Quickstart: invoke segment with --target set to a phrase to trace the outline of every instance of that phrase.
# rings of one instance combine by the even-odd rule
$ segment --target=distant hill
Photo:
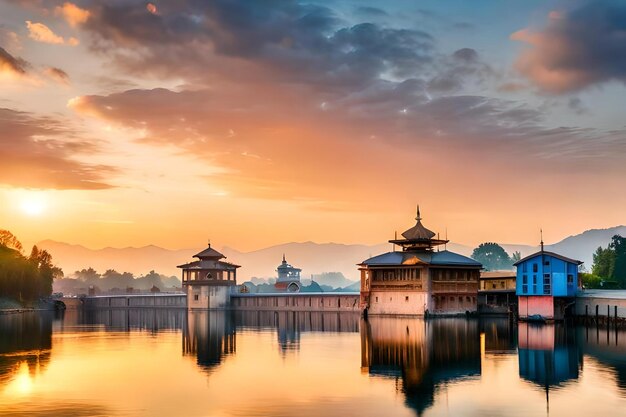
[[[284,253],[288,262],[302,269],[302,277],[309,280],[313,274],[315,281],[336,287],[346,287],[359,280],[357,264],[371,256],[392,250],[392,246],[388,243],[372,245],[302,242],[281,244],[250,252],[242,252],[229,247],[217,248],[232,262],[243,266],[238,270],[238,281],[242,282],[254,278],[271,278],[276,276],[276,268],[280,263]],[[162,274],[180,276],[180,272],[175,266],[190,261],[193,255],[204,248],[172,250],[151,246],[136,248],[107,248],[94,250],[77,245],[47,240],[36,244],[51,253],[56,264],[62,268],[66,275],[70,275],[76,270],[92,267],[101,273],[110,268],[122,272],[131,272],[137,275],[145,274],[152,270]],[[594,229],[565,239],[555,244],[546,245],[546,249],[584,261],[587,268],[591,269],[592,255],[598,246],[607,246],[614,234],[626,235],[626,226],[618,226],[607,229]],[[523,257],[538,250],[539,246],[509,244],[501,244],[507,252],[520,251]],[[447,249],[467,256],[471,255],[473,247],[454,243],[448,243]],[[340,273],[335,275],[324,273]]]

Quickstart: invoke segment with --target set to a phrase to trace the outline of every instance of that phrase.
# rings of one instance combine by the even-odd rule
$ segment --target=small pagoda
[[[301,269],[293,266],[286,261],[285,254],[283,254],[282,262],[277,268],[278,276],[277,280],[275,284],[275,290],[278,292],[299,292],[301,288],[301,283],[300,279]]]
[[[178,266],[182,271],[182,283],[183,289],[187,294],[187,304],[189,309],[202,309],[225,308],[229,306],[231,287],[236,286],[236,270],[241,266],[224,261],[226,257],[216,250],[212,248],[209,241],[208,247],[194,256],[198,260]]]
[[[449,240],[442,240],[437,236],[435,240],[435,233],[423,226],[419,205],[417,207],[416,225],[402,233],[403,239],[394,239],[389,241],[390,243],[401,246],[404,251],[415,251],[419,250],[424,251],[432,251],[435,246],[447,244]]]

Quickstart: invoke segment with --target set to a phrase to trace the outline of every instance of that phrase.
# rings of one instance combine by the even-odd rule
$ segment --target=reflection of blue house
[[[582,363],[582,356],[578,349],[573,329],[560,325],[537,325],[521,322],[518,328],[519,345],[518,349],[519,371],[520,377],[544,387],[558,386],[570,380],[578,380],[579,370]]]
[[[540,316],[545,319],[562,319],[565,314],[565,309],[571,304],[578,288],[578,266],[583,263],[552,252],[544,251],[542,242],[542,250],[524,258],[514,264],[517,268],[516,285],[516,294],[518,298],[518,310],[520,319],[526,319],[530,316]]]

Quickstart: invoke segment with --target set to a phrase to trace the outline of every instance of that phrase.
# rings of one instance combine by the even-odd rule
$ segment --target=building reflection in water
[[[362,370],[372,376],[393,378],[400,382],[401,390],[405,396],[405,403],[420,415],[433,404],[436,392],[444,385],[457,380],[479,376],[481,371],[480,338],[478,320],[446,319],[425,320],[413,318],[371,317],[367,321],[361,320],[361,354]]]
[[[183,330],[182,350],[184,356],[195,356],[199,367],[206,371],[210,371],[214,368],[221,364],[224,358],[236,352],[236,332],[233,317],[233,312],[229,311],[192,311],[187,313],[187,320]]]
[[[560,324],[534,324],[521,321],[518,325],[518,351],[519,373],[521,378],[530,381],[548,389],[554,386],[559,386],[568,381],[578,379],[579,370],[582,366],[582,356],[576,341],[576,334],[573,327]]]
[[[187,317],[187,311],[182,309],[145,308],[117,309],[108,309],[72,310],[66,310],[65,315],[64,326],[81,326],[85,330],[89,330],[90,327],[97,326],[103,326],[108,330],[124,331],[137,330],[146,330],[155,333],[163,331],[182,330]]]
[[[43,372],[49,363],[51,354],[52,342],[52,332],[54,320],[60,318],[52,312],[38,313],[37,312],[16,314],[0,315],[0,387],[22,374],[23,378],[31,378]]]
[[[614,371],[616,382],[622,396],[626,397],[626,329],[619,329],[615,326],[610,326],[601,328],[596,326],[590,327],[583,327],[581,326],[576,329],[577,333],[577,339],[581,344],[582,352],[585,356],[593,358],[605,367]]]
[[[276,329],[280,353],[284,355],[291,351],[296,351],[300,349],[300,341],[302,333],[311,332],[350,332],[357,333],[359,329],[359,313],[320,312],[268,311],[236,311],[235,316],[237,327],[259,329]]]

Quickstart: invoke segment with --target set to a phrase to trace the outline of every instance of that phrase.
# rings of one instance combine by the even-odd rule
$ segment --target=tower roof
[[[403,239],[398,239],[390,240],[389,242],[402,246],[404,251],[411,250],[432,250],[433,246],[441,245],[447,243],[447,240],[442,240],[438,238],[434,238],[436,234],[432,231],[423,226],[419,206],[418,204],[417,208],[416,225],[402,233]]]
[[[215,249],[211,248],[211,244],[209,243],[207,248],[204,250],[194,255],[194,257],[201,259],[207,259],[216,260],[220,259],[225,258],[225,256],[217,251]]]
[[[420,213],[419,204],[417,207],[417,215],[415,219],[417,221],[416,225],[402,233],[402,236],[409,240],[428,240],[434,237],[435,233],[423,226],[421,222],[422,219]]]

